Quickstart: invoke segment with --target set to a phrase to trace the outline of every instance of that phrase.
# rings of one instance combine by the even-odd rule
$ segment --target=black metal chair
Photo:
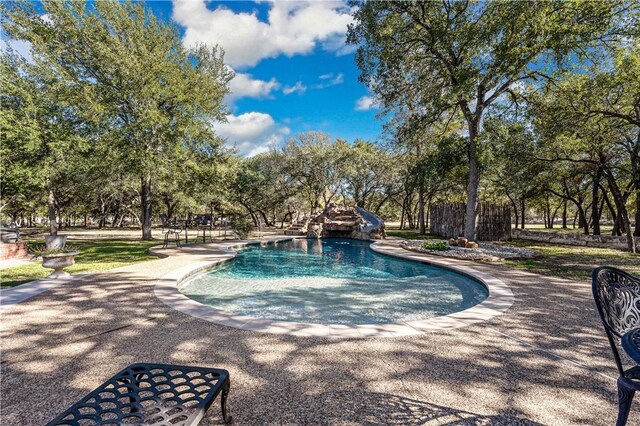
[[[619,374],[617,382],[619,411],[616,426],[622,426],[626,424],[633,399],[636,391],[640,390],[640,364],[625,370],[619,353],[617,344],[623,335],[630,330],[640,326],[640,278],[631,275],[621,270],[611,267],[599,267],[592,272],[592,288],[594,299],[613,353]]]
[[[166,215],[162,214],[161,213],[160,218],[162,222],[163,245],[163,249],[168,247],[169,239],[170,235],[173,235],[177,247],[181,247],[180,238],[180,234],[182,231],[181,227],[174,221],[169,220]]]
[[[213,227],[212,223],[212,219],[210,215],[199,215],[195,217],[194,221],[196,228],[196,243],[199,236],[202,235],[202,242],[206,244],[207,235],[210,241],[213,241],[212,234]]]

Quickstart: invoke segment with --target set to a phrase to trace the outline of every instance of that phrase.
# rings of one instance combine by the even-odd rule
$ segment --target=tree
[[[475,237],[476,214],[480,179],[480,168],[478,152],[483,120],[486,111],[506,95],[517,96],[512,88],[522,82],[549,77],[554,69],[583,58],[596,44],[616,38],[621,27],[629,23],[622,14],[634,3],[595,1],[504,2],[499,0],[479,2],[445,0],[441,2],[389,1],[371,1],[363,3],[354,13],[355,23],[349,27],[348,41],[359,45],[356,60],[361,72],[360,79],[371,88],[386,109],[393,110],[405,100],[408,88],[416,92],[427,115],[435,122],[447,111],[460,111],[466,123],[468,167],[467,202],[465,236],[471,239]],[[545,59],[553,59],[554,67],[545,67]]]
[[[336,148],[335,140],[325,133],[319,132],[305,132],[289,139],[282,150],[289,160],[286,172],[297,181],[301,190],[305,193],[312,212],[316,211],[319,207],[323,207],[330,203],[339,194],[343,179],[342,172],[345,159],[344,152]]]
[[[51,72],[61,76],[66,83],[65,98],[83,118],[101,132],[93,136],[97,142],[106,139],[113,144],[118,161],[125,162],[138,177],[140,184],[142,239],[151,239],[152,182],[162,162],[171,160],[178,147],[185,145],[198,146],[213,139],[212,120],[224,120],[222,100],[227,91],[226,85],[231,77],[222,60],[223,54],[218,48],[208,49],[203,46],[191,51],[184,50],[176,27],[157,20],[153,14],[141,4],[125,2],[44,1],[45,20],[29,3],[11,3],[6,6],[4,27],[10,37],[32,43],[34,56],[46,62]]]
[[[390,155],[384,150],[372,143],[357,138],[351,145],[343,140],[337,140],[336,149],[342,152],[339,156],[346,160],[342,162],[343,192],[343,198],[349,200],[355,205],[370,210],[376,194],[383,190],[387,182],[393,164]]]
[[[61,85],[60,79],[53,73],[37,58],[31,64],[9,50],[2,55],[2,90],[0,97],[3,112],[0,125],[4,139],[2,145],[2,190],[3,198],[12,202],[46,193],[51,236],[57,234],[57,214],[58,204],[56,195],[66,185],[65,178],[72,175],[88,150],[86,134],[73,110],[63,103],[58,102]]]
[[[588,185],[592,188],[591,195],[592,222],[594,226],[594,233],[599,233],[599,218],[601,214],[601,208],[600,193],[606,198],[603,188],[605,183],[613,198],[619,223],[626,231],[628,250],[635,253],[636,249],[627,206],[627,201],[635,184],[634,161],[637,165],[637,153],[640,148],[638,137],[639,128],[617,117],[603,116],[599,113],[594,114],[593,109],[608,102],[601,86],[607,84],[595,70],[588,74],[574,74],[560,83],[549,85],[547,93],[537,101],[534,109],[537,116],[536,124],[545,148],[544,156],[548,161],[569,163],[573,169],[589,176]],[[586,233],[589,232],[585,210],[582,204],[586,197],[578,198],[565,195],[564,198],[575,203]],[[607,95],[616,96],[607,91]]]
[[[613,56],[613,66],[608,69],[594,71],[588,79],[583,79],[584,87],[578,93],[578,97],[572,97],[574,101],[573,106],[591,119],[608,121],[610,126],[615,127],[617,134],[613,136],[613,143],[617,144],[625,153],[630,163],[630,174],[636,195],[635,214],[635,227],[634,236],[640,237],[640,77],[640,42],[637,35],[624,46],[615,50]]]

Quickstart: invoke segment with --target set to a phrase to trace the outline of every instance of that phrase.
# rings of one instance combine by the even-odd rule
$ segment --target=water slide
[[[364,218],[364,222],[361,226],[361,232],[367,233],[379,229],[384,225],[384,221],[380,217],[369,211],[359,207],[355,207],[356,212]]]

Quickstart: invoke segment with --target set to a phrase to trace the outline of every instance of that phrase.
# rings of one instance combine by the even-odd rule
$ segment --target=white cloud
[[[236,73],[234,78],[229,82],[230,94],[226,97],[231,101],[244,97],[259,98],[270,98],[273,91],[278,90],[281,86],[279,82],[274,78],[268,81],[253,78],[250,74],[242,73]]]
[[[375,98],[371,96],[363,96],[357,100],[356,103],[355,110],[358,111],[365,111],[379,108],[379,106],[376,102]]]
[[[237,116],[232,114],[227,115],[227,123],[215,123],[214,127],[218,135],[226,139],[228,146],[236,148],[239,154],[250,157],[267,151],[283,142],[284,136],[290,133],[290,129],[285,126],[277,126],[274,120],[269,114],[258,112],[249,112]]]
[[[295,85],[291,86],[286,86],[283,88],[283,92],[286,96],[287,95],[294,93],[302,94],[306,92],[307,88],[305,85],[303,85],[301,81],[297,81]]]
[[[357,46],[346,43],[346,34],[339,34],[330,37],[321,44],[324,50],[335,52],[336,56],[342,56],[353,53],[357,50]]]
[[[20,56],[29,62],[32,62],[32,54],[31,52],[32,46],[30,42],[24,40],[20,40],[10,39],[3,36],[0,39],[0,51],[6,51],[10,49],[16,54]]]
[[[309,53],[320,43],[325,50],[342,54],[346,53],[344,42],[338,41],[344,39],[348,24],[352,22],[351,10],[341,1],[337,2],[306,1],[298,2],[285,1],[272,3],[268,15],[267,22],[260,21],[256,13],[236,13],[223,6],[219,6],[214,10],[207,9],[205,1],[174,0],[173,9],[173,18],[185,28],[183,42],[189,48],[201,43],[212,45],[218,44],[225,49],[225,62],[235,67],[253,66],[262,59],[276,57],[280,55],[290,56]]]
[[[322,82],[313,87],[317,89],[322,89],[344,83],[344,73],[338,73],[337,75],[333,73],[323,74],[318,77]]]

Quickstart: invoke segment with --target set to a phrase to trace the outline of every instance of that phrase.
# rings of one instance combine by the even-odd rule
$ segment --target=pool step
[[[309,218],[305,216],[292,225],[285,231],[285,235],[306,235],[309,222]]]

